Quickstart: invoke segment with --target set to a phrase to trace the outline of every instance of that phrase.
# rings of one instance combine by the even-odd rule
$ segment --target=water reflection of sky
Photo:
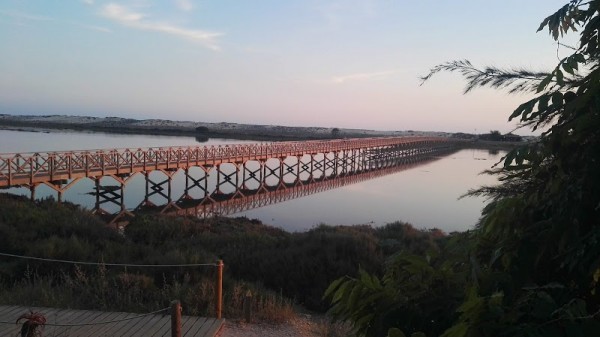
[[[471,188],[495,183],[495,177],[478,174],[500,160],[503,153],[491,154],[486,150],[463,150],[433,162],[394,174],[268,206],[236,214],[259,219],[266,223],[294,231],[306,230],[321,223],[333,224],[370,224],[377,226],[398,220],[409,222],[420,228],[438,227],[447,232],[472,228],[477,221],[485,200],[479,198],[457,199]],[[124,148],[205,145],[245,142],[237,140],[212,140],[201,144],[191,137],[102,134],[98,133],[61,132],[24,132],[0,130],[0,153],[109,148]],[[94,186],[89,178],[65,193],[65,200],[74,200],[85,205],[93,205],[94,197],[86,193]],[[143,198],[143,193],[126,193],[125,201],[128,208],[135,207]],[[137,175],[127,187],[129,192],[144,188],[143,178]],[[36,195],[52,195],[51,189],[40,186]]]
[[[289,230],[305,230],[321,223],[334,224],[371,224],[377,226],[399,220],[409,222],[420,228],[440,228],[447,232],[472,228],[477,221],[484,203],[483,198],[458,198],[472,188],[495,182],[495,178],[478,174],[500,160],[502,154],[490,155],[487,150],[462,150],[440,160],[394,174],[347,186],[298,199],[241,213],[250,218],[258,218],[267,223],[282,227]]]

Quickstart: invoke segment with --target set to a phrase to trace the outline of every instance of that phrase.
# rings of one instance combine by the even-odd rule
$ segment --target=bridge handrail
[[[406,144],[414,144],[418,146],[430,145],[433,143],[453,141],[443,137],[379,137],[377,138],[363,138],[305,141],[211,145],[207,146],[200,146],[118,149],[53,152],[41,152],[9,154],[0,154],[0,187],[7,187],[77,178],[101,176],[108,174],[130,174],[152,170],[187,168],[200,165],[217,165],[229,162],[234,163],[252,160],[266,160],[270,158],[284,158],[288,156],[356,150]]]
[[[223,148],[241,148],[251,146],[285,146],[302,145],[303,149],[308,145],[320,145],[341,143],[346,144],[353,142],[365,143],[371,141],[377,142],[384,140],[414,140],[425,141],[429,140],[436,141],[449,139],[445,137],[406,136],[408,137],[382,137],[356,138],[325,140],[293,141],[281,141],[253,143],[239,143],[225,144],[205,145],[183,146],[171,146],[165,147],[161,146],[155,147],[112,148],[104,149],[88,149],[57,151],[42,151],[20,152],[14,152],[0,153],[0,159],[13,158],[16,156],[26,157],[35,156],[65,154],[97,154],[109,152],[114,152],[121,153],[137,151],[159,151],[183,149]]]

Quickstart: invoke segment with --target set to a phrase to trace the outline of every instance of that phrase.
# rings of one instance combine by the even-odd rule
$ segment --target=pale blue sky
[[[492,129],[510,131],[513,125],[507,123],[508,114],[527,96],[513,96],[485,89],[462,96],[464,83],[458,75],[442,74],[423,86],[419,86],[418,76],[427,73],[429,68],[444,61],[467,58],[477,65],[521,66],[539,70],[550,69],[556,62],[556,46],[545,32],[535,33],[540,21],[564,4],[565,0],[534,0],[472,1],[312,0],[184,0],[162,1],[138,0],[72,0],[50,1],[3,0],[0,4],[0,113],[19,114],[65,114],[202,121],[376,129],[381,130],[420,130],[486,132]]]

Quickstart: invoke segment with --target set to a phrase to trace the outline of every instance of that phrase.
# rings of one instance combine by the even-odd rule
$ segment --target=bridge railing
[[[366,138],[292,142],[279,142],[252,144],[234,144],[211,146],[122,149],[30,153],[0,154],[0,187],[7,187],[85,177],[95,177],[110,174],[128,174],[153,170],[167,170],[203,165],[207,166],[230,162],[236,163],[251,160],[265,160],[271,158],[284,158],[284,157],[372,148],[394,145],[428,146],[434,143],[447,142],[449,138],[435,137],[384,137],[380,138]]]

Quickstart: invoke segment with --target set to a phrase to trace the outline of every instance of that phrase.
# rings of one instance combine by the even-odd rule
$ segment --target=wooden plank
[[[142,328],[147,324],[151,324],[154,319],[154,315],[150,315],[144,317],[136,318],[129,320],[126,325],[127,329],[123,329],[118,333],[112,336],[145,336],[138,334],[138,330]],[[129,317],[134,317],[140,314],[134,314]]]
[[[117,314],[109,312],[91,311],[86,311],[87,315],[83,316],[82,320],[72,324],[81,324],[81,325],[73,327],[70,332],[70,336],[89,336],[94,333],[104,328],[104,324],[100,324],[88,325],[88,324],[96,322],[97,323],[111,320],[111,318],[118,317],[118,312]]]
[[[59,313],[52,319],[47,318],[49,323],[72,324],[76,324],[81,322],[81,317],[84,317],[86,313],[85,311],[77,310],[64,310],[63,313]],[[53,327],[53,335],[60,336],[69,336],[74,327],[68,326]],[[50,333],[45,335],[51,335]]]
[[[0,318],[0,333],[0,337],[13,337],[18,335],[20,330],[20,325],[15,325],[16,318],[21,315],[22,307],[12,306],[3,306],[3,310],[1,311]]]
[[[181,319],[181,335],[183,336],[185,335],[185,331],[189,330],[193,324],[196,320],[193,317],[189,316],[182,316]]]
[[[91,325],[90,328],[86,333],[87,336],[116,336],[116,334],[112,331],[116,331],[129,322],[130,321],[121,321],[109,323],[104,323],[116,320],[120,320],[124,318],[128,318],[132,316],[132,314],[124,313],[117,313],[117,315],[106,315],[94,321],[99,324]],[[82,335],[82,337],[86,335]]]
[[[170,316],[167,316],[162,318],[160,322],[161,322],[162,325],[158,324],[156,325],[156,329],[150,334],[149,332],[148,336],[151,337],[156,337],[169,336],[170,334],[171,323]]]
[[[74,332],[85,328],[79,324],[87,323],[92,316],[93,318],[94,312],[86,311],[76,310],[82,313],[76,316],[71,316],[71,320],[65,320],[61,317],[57,317],[49,323],[63,324],[67,325],[67,326],[60,327],[67,332],[69,336],[77,336]]]
[[[4,317],[5,315],[13,310],[15,310],[15,307],[13,306],[0,306],[0,317]]]
[[[111,336],[107,333],[116,326],[117,326],[121,323],[119,322],[115,322],[111,323],[101,324],[97,325],[97,329],[95,331],[96,336]],[[110,312],[109,315],[105,315],[105,321],[113,321],[125,317],[123,312]]]
[[[47,322],[53,322],[68,323],[72,321],[74,316],[81,314],[81,311],[77,310],[63,309],[56,311],[52,313],[48,312],[46,315]]]
[[[185,333],[184,334],[182,330],[182,337],[192,337],[197,335],[198,333],[207,322],[207,318],[202,317],[198,317],[194,325]]]
[[[72,324],[76,326],[46,326],[42,333],[46,336],[93,337],[108,336],[121,336],[126,337],[137,336],[170,337],[170,317],[160,314],[150,315],[137,318],[140,314],[117,312],[108,312],[49,308],[31,307],[32,311],[44,313],[50,324]],[[182,336],[191,337],[214,337],[223,324],[223,320],[191,316],[182,316]],[[17,317],[29,311],[30,307],[18,306],[0,306],[0,322],[7,322],[0,325],[0,337],[14,337],[20,335],[21,325],[13,324]],[[124,318],[134,318],[130,320],[94,325],[76,325],[86,323],[103,322],[126,319]]]
[[[0,317],[5,318],[7,318],[2,320],[6,321],[8,318],[9,322],[11,320],[14,322],[19,316],[28,311],[24,311],[24,307],[16,306],[6,306],[6,310],[4,310],[0,316]]]
[[[141,327],[136,330],[135,335],[138,336],[149,336],[158,330],[162,328],[164,324],[169,323],[170,325],[170,317],[158,314],[152,316],[152,320],[148,323]]]
[[[20,334],[20,325],[12,324],[0,324],[0,336],[3,337],[12,337],[19,336]]]
[[[206,335],[207,336],[213,337],[217,335],[221,330],[225,322],[225,319],[221,318],[222,319],[216,319],[211,328]]]
[[[214,337],[221,328],[224,322],[224,319],[212,319],[204,325],[202,330],[197,334],[197,336],[208,337]]]

